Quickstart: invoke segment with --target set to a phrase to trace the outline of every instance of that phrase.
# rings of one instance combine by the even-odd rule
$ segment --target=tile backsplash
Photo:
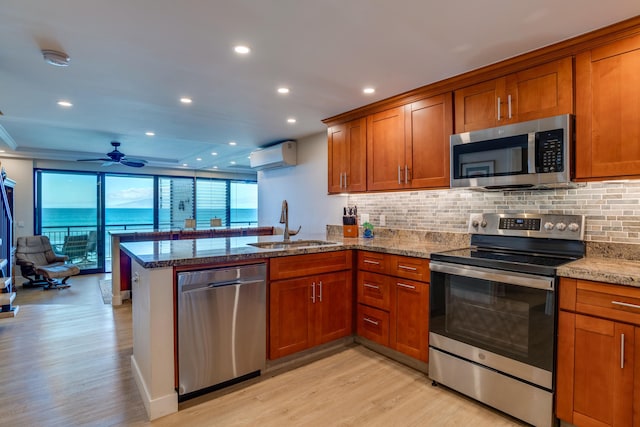
[[[585,240],[596,242],[627,243],[640,244],[640,180],[627,181],[588,183],[578,188],[549,190],[489,192],[474,191],[466,189],[455,189],[356,194],[349,194],[346,202],[349,206],[358,205],[358,214],[369,214],[369,221],[376,226],[380,226],[380,215],[384,215],[386,223],[385,227],[403,229],[461,233],[467,233],[468,220],[470,213],[544,213],[585,215],[586,219]]]

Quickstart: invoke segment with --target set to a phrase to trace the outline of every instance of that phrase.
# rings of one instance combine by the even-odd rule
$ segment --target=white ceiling
[[[0,0],[0,112],[0,147],[7,151],[0,156],[74,160],[89,157],[104,157],[113,139],[122,142],[121,150],[130,157],[147,159],[154,166],[200,168],[247,171],[249,151],[285,139],[296,139],[325,130],[321,119],[638,15],[640,0],[539,0],[535,1],[493,0],[252,0]],[[53,67],[42,60],[41,49],[63,50],[71,57],[70,67]],[[235,44],[247,44],[253,51],[243,58],[232,51]],[[55,105],[62,98],[75,104],[68,110]],[[193,104],[185,107],[177,101],[182,96],[193,97]],[[292,89],[287,96],[275,92],[281,84]],[[365,85],[377,88],[373,96],[361,93]],[[298,120],[293,126],[285,121],[291,116]],[[153,137],[144,136],[149,129],[157,134]],[[229,147],[228,141],[237,141],[237,147]]]

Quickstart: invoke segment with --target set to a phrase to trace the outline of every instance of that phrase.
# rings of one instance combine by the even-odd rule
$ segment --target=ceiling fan
[[[77,161],[101,161],[105,162],[102,166],[108,166],[112,164],[119,163],[126,166],[134,167],[139,168],[144,166],[148,163],[146,160],[130,158],[126,157],[125,154],[118,150],[118,148],[121,144],[120,142],[112,141],[111,144],[114,148],[114,150],[106,154],[107,158],[80,159]]]

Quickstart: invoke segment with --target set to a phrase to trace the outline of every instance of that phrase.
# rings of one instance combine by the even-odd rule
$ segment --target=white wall
[[[275,226],[280,228],[280,234],[283,230],[283,226],[279,224],[282,201],[287,199],[289,207],[289,227],[294,230],[301,225],[301,237],[307,234],[325,233],[327,224],[341,224],[342,208],[348,197],[344,196],[327,194],[328,155],[326,131],[297,140],[297,165],[293,167],[262,171],[258,172],[258,221],[260,226]]]

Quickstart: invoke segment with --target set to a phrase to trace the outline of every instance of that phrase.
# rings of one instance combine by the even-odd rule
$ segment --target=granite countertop
[[[629,286],[640,287],[640,261],[614,258],[607,258],[592,256],[588,256],[579,260],[564,265],[558,268],[558,275],[564,277],[603,282],[613,284],[625,285]]]
[[[468,236],[462,235],[428,233],[424,235],[417,235],[390,234],[383,237],[365,238],[345,238],[340,235],[319,233],[297,235],[290,240],[320,240],[333,242],[329,245],[275,249],[263,249],[248,245],[257,242],[282,242],[283,235],[226,237],[174,240],[142,241],[121,243],[121,248],[144,268],[157,268],[240,261],[354,249],[421,258],[430,258],[432,253],[468,246]],[[598,248],[587,252],[587,257],[564,265],[558,268],[558,276],[615,284],[640,287],[640,261],[622,259],[618,257],[603,257],[609,253]]]
[[[213,238],[128,242],[120,244],[121,249],[130,256],[144,268],[157,268],[214,263],[239,261],[343,250],[356,249],[422,258],[430,258],[431,253],[461,247],[460,243],[450,242],[433,242],[421,240],[414,240],[408,241],[395,238],[344,238],[332,235],[328,240],[324,234],[318,235],[309,234],[299,237],[292,237],[291,241],[302,240],[325,240],[333,243],[328,245],[279,249],[261,249],[248,244],[259,242],[282,242],[282,235],[266,236],[219,237]]]

